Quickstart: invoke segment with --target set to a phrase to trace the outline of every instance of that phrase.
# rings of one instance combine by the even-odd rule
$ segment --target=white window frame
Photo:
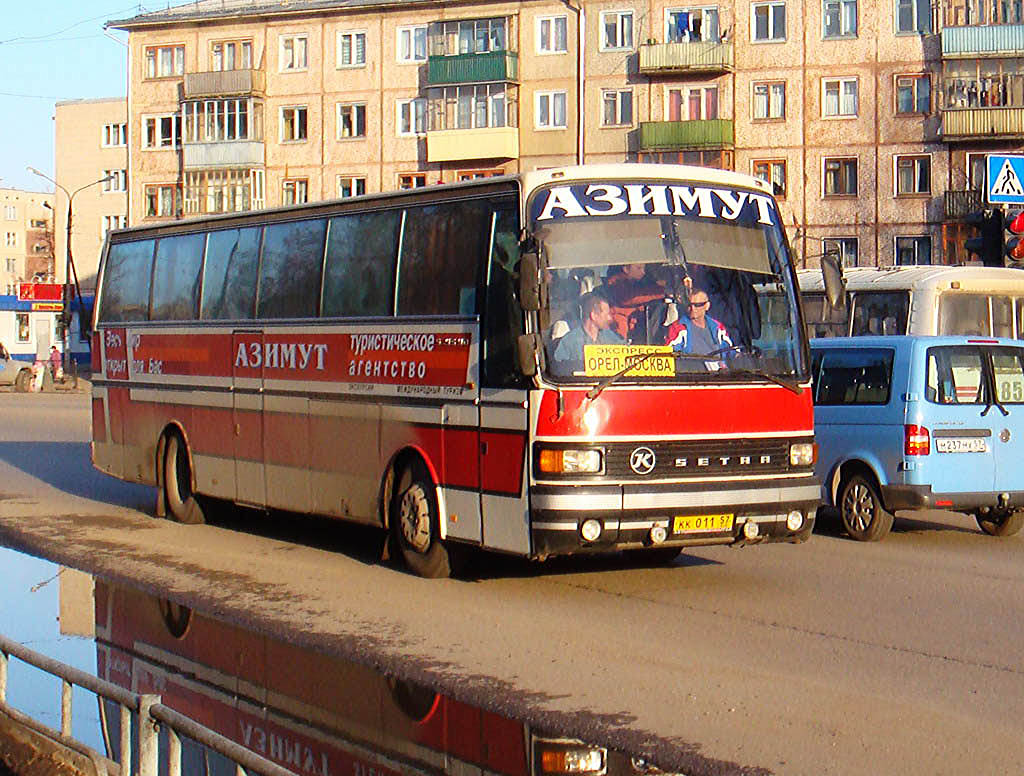
[[[917,197],[930,195],[932,191],[932,163],[931,154],[927,153],[896,154],[893,158],[893,169],[894,197]],[[899,173],[901,160],[908,160],[913,162],[913,177],[915,190],[910,191],[900,191],[900,180]],[[920,171],[919,164],[923,160],[927,160],[928,172],[928,190],[920,191],[916,190],[917,183]]]
[[[281,106],[279,110],[279,142],[283,144],[302,143],[308,142],[308,106],[304,105],[289,105],[287,106]],[[303,136],[299,137],[285,138],[285,128],[287,123],[285,115],[286,111],[300,111],[304,114],[305,118],[303,122]],[[295,121],[295,129],[298,130],[298,114],[296,114]]]
[[[755,44],[776,43],[786,42],[788,36],[786,13],[786,3],[782,0],[772,0],[768,2],[759,2],[751,5],[751,18],[750,41]],[[768,29],[765,37],[757,37],[757,11],[762,8],[768,9]],[[782,36],[776,36],[774,30],[777,24],[776,14],[781,8],[782,18]]]
[[[859,7],[858,0],[822,0],[822,40],[829,40],[852,39],[858,37],[859,19]],[[828,33],[825,26],[828,13],[826,9],[827,5],[835,5],[838,15],[839,32],[832,34]],[[844,22],[849,20],[847,14],[844,14],[844,9],[853,6],[853,31],[843,30]]]
[[[396,28],[396,61],[400,64],[419,64],[427,61],[427,24],[419,25],[403,25]],[[420,31],[423,39],[423,56],[417,56],[416,36]],[[405,48],[403,44],[403,34],[409,34],[409,56],[405,56]]]
[[[821,118],[829,120],[840,120],[857,118],[859,114],[859,79],[855,76],[841,76],[837,77],[822,77],[821,82]],[[852,112],[845,112],[843,105],[846,86],[852,83],[854,87],[853,98],[854,103]],[[830,84],[836,84],[837,113],[828,113],[828,100],[827,96]]]
[[[568,53],[568,15],[539,16],[536,21],[536,54],[541,55],[559,55]],[[564,28],[564,48],[557,48],[557,33],[556,26],[560,23]],[[548,24],[548,32],[549,48],[543,46],[545,24]]]
[[[599,28],[599,50],[603,52],[614,51],[633,51],[635,35],[634,11],[630,9],[602,11],[600,15]],[[606,38],[607,20],[611,17],[617,17],[616,24],[616,40],[610,43]],[[629,19],[628,32],[628,41],[623,21],[627,18]]]
[[[401,190],[405,190],[424,187],[430,184],[427,177],[428,173],[419,171],[413,172],[401,172],[396,174],[396,186]],[[402,178],[408,178],[413,185],[409,186],[403,186]]]
[[[5,239],[5,247],[17,247],[17,232],[6,232]]]
[[[174,44],[146,46],[143,53],[144,80],[181,77],[185,71],[185,44],[178,43]],[[165,50],[171,52],[171,72],[161,72],[162,54]],[[155,52],[152,58],[153,70],[150,70],[150,52]]]
[[[104,215],[101,224],[101,238],[105,238],[108,232],[113,229],[122,229],[126,227],[128,218],[124,215]]]
[[[894,5],[893,9],[894,13],[894,33],[897,35],[917,35],[928,34],[932,31],[931,3],[924,0],[894,0]],[[900,7],[902,2],[907,2],[910,6],[913,18],[912,23],[913,29],[900,29]],[[926,26],[921,24],[921,16],[920,12],[922,4],[928,9],[928,17]]]
[[[359,140],[365,140],[367,136],[367,104],[364,102],[344,102],[342,103],[336,103],[336,139],[340,141]],[[343,120],[342,112],[348,109],[352,110],[352,127],[354,134],[346,135],[342,134]],[[360,111],[362,115],[362,134],[357,133],[359,121],[359,115]]]
[[[101,147],[107,148],[116,147],[125,147],[127,144],[127,123],[110,123],[104,125],[102,130]]]
[[[601,126],[609,128],[626,128],[634,126],[634,109],[635,103],[633,90],[628,88],[616,88],[612,89],[602,89]],[[612,123],[608,123],[605,109],[609,97],[614,97],[614,108],[616,120]],[[629,94],[629,115],[627,120],[623,118],[623,94]]]
[[[337,46],[336,59],[336,67],[339,69],[362,68],[366,67],[367,39],[367,30],[339,30],[336,39]],[[342,57],[343,47],[342,40],[347,37],[350,37],[349,50],[352,61],[344,62]],[[362,59],[360,60],[356,57],[357,49],[355,42],[358,37],[362,37]]]
[[[17,207],[14,205],[5,205],[4,211],[5,215],[5,220],[12,221],[17,220]]]
[[[786,117],[786,81],[774,80],[767,81],[753,81],[751,87],[751,120],[759,122],[774,121],[784,121]],[[772,115],[772,107],[774,103],[774,89],[777,85],[782,87],[782,109],[780,115]],[[758,90],[761,86],[767,90],[764,101],[765,107],[765,115],[761,116],[757,115],[758,99]]]
[[[859,196],[859,185],[860,181],[859,168],[859,157],[846,155],[844,156],[828,156],[822,158],[821,171],[821,186],[822,198],[829,198],[846,197],[850,198]],[[855,171],[857,178],[856,185],[853,192],[847,192],[831,193],[827,191],[827,165],[829,161],[844,162],[853,161]]]
[[[568,127],[568,92],[564,90],[547,90],[534,92],[534,128],[539,131],[565,131]],[[554,123],[555,111],[555,103],[559,96],[563,102],[563,113],[566,123],[559,125]],[[547,111],[549,118],[548,123],[544,124],[541,123],[542,110],[541,105],[543,101],[547,101]]]
[[[180,144],[182,128],[181,114],[176,113],[169,114],[145,114],[141,116],[142,126],[142,149],[149,151],[176,150]],[[148,140],[149,136],[148,126],[150,121],[154,122],[154,128],[158,130],[155,144],[150,144]],[[163,134],[163,126],[166,119],[171,119],[171,135],[168,137]]]
[[[396,108],[395,117],[396,135],[400,137],[411,137],[424,135],[427,130],[427,122],[428,102],[426,98],[418,97],[396,100]],[[410,111],[407,117],[405,114],[406,109]],[[406,125],[410,126],[409,130],[404,129]]]
[[[898,234],[893,237],[893,263],[898,266],[928,266],[934,263],[934,242],[930,234],[918,234],[914,235]],[[904,265],[899,262],[899,250],[898,248],[900,240],[914,240],[914,245],[915,261],[913,265]],[[921,241],[927,241],[928,247],[928,255],[929,261],[923,264],[917,260],[920,253],[919,249]]]
[[[144,185],[143,194],[143,204],[145,208],[145,217],[150,218],[163,218],[176,217],[182,206],[182,194],[175,183],[153,183]],[[164,203],[163,193],[168,190],[172,193],[171,202],[171,212],[167,213],[163,212],[158,208],[158,212],[150,213],[148,209],[150,191],[155,189],[157,190],[160,206]]]
[[[835,242],[839,244],[840,252],[840,261],[843,267],[851,267],[858,266],[859,260],[859,238],[846,236],[827,236],[822,239],[822,249],[824,252],[827,248],[826,242]],[[854,248],[853,255],[854,261],[851,263],[847,260],[850,254],[847,249],[851,246]]]
[[[345,198],[355,196],[359,196],[367,192],[367,180],[365,176],[351,175],[338,175],[336,178],[336,189],[338,198]],[[347,194],[343,194],[342,187],[347,184],[353,193]],[[362,187],[362,192],[356,191],[361,181]]]
[[[101,189],[101,194],[114,193],[124,193],[127,189],[127,169],[105,169],[103,172],[103,178],[111,178],[108,180],[104,180]]]
[[[286,178],[282,180],[282,205],[291,205],[308,203],[309,189],[309,182],[308,178]],[[285,195],[290,188],[292,192],[292,198],[289,202]],[[301,188],[302,198],[298,198]]]
[[[721,38],[721,16],[719,7],[715,5],[707,6],[673,6],[665,9],[663,22],[664,42],[719,42]],[[691,18],[691,23],[688,28],[686,40],[675,40],[675,31],[671,23],[673,15],[686,12]],[[701,34],[699,38],[694,35],[692,27],[692,17],[698,13],[701,17]],[[715,19],[713,25],[708,23],[711,18]],[[713,28],[713,34],[709,33],[709,28]]]
[[[217,72],[230,72],[236,70],[253,70],[253,41],[250,37],[212,41],[210,45],[210,70]],[[226,55],[229,47],[233,47],[234,51],[232,56],[234,67],[226,68]]]
[[[929,115],[932,110],[932,87],[930,73],[899,73],[894,76],[894,115],[899,116],[912,116]],[[913,111],[900,111],[899,100],[900,80],[913,80]],[[928,103],[927,110],[923,111],[917,110],[920,99],[920,86],[922,82],[927,83],[928,93]]]
[[[279,64],[278,73],[306,72],[309,68],[309,33],[290,33],[280,35],[278,48]],[[296,50],[295,45],[297,41],[302,41],[302,65],[297,64]],[[286,56],[286,45],[289,41],[292,45],[291,57]]]

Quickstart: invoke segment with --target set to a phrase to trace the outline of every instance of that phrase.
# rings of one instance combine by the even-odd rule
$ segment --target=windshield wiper
[[[797,395],[802,394],[802,387],[797,383],[761,370],[744,369],[730,369],[729,372],[733,374],[739,374],[764,378],[770,382],[785,388]]]
[[[606,378],[592,387],[586,394],[586,398],[593,400],[597,398],[603,390],[631,370],[636,368],[644,363],[652,357],[657,355],[664,356],[672,355],[674,354],[656,351],[652,351],[645,354],[636,360],[628,364],[625,368]]]
[[[985,416],[993,406],[998,408],[1004,417],[1010,414],[1000,402],[995,398],[988,399],[984,409],[981,413],[981,417]]]

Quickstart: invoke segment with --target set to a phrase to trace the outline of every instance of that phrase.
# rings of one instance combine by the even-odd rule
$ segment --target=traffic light
[[[1005,254],[1008,266],[1024,266],[1024,218],[1024,209],[1014,214],[1007,214],[1005,221],[1005,231],[1004,238]]]
[[[970,238],[965,241],[964,246],[968,252],[976,254],[985,266],[1004,266],[1004,234],[1003,213],[999,208],[991,210],[978,211],[968,214],[965,221],[979,231],[979,236]]]

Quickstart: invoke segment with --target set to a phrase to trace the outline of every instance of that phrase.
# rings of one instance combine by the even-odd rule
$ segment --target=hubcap
[[[844,500],[843,509],[850,526],[859,531],[865,531],[873,520],[875,509],[875,504],[871,493],[868,487],[861,483],[855,483],[847,492]]]
[[[414,483],[403,495],[401,500],[399,517],[403,538],[410,547],[416,551],[422,553],[426,552],[430,543],[430,511],[426,493],[418,483]]]

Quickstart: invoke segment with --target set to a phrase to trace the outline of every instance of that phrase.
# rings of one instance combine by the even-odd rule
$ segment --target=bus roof
[[[521,174],[524,190],[531,191],[536,187],[556,182],[560,179],[580,180],[626,179],[631,180],[677,180],[681,182],[703,182],[722,185],[757,189],[771,195],[773,191],[771,184],[750,175],[712,168],[683,165],[661,164],[617,163],[613,164],[571,166],[538,170]]]
[[[897,290],[916,290],[928,287],[946,287],[955,282],[962,288],[1018,289],[1024,294],[1024,272],[1018,269],[980,266],[939,266],[868,267],[848,268],[844,270],[847,289],[851,291],[876,290],[880,291]],[[824,286],[820,269],[804,269],[798,271],[798,282],[802,292],[823,292]]]

